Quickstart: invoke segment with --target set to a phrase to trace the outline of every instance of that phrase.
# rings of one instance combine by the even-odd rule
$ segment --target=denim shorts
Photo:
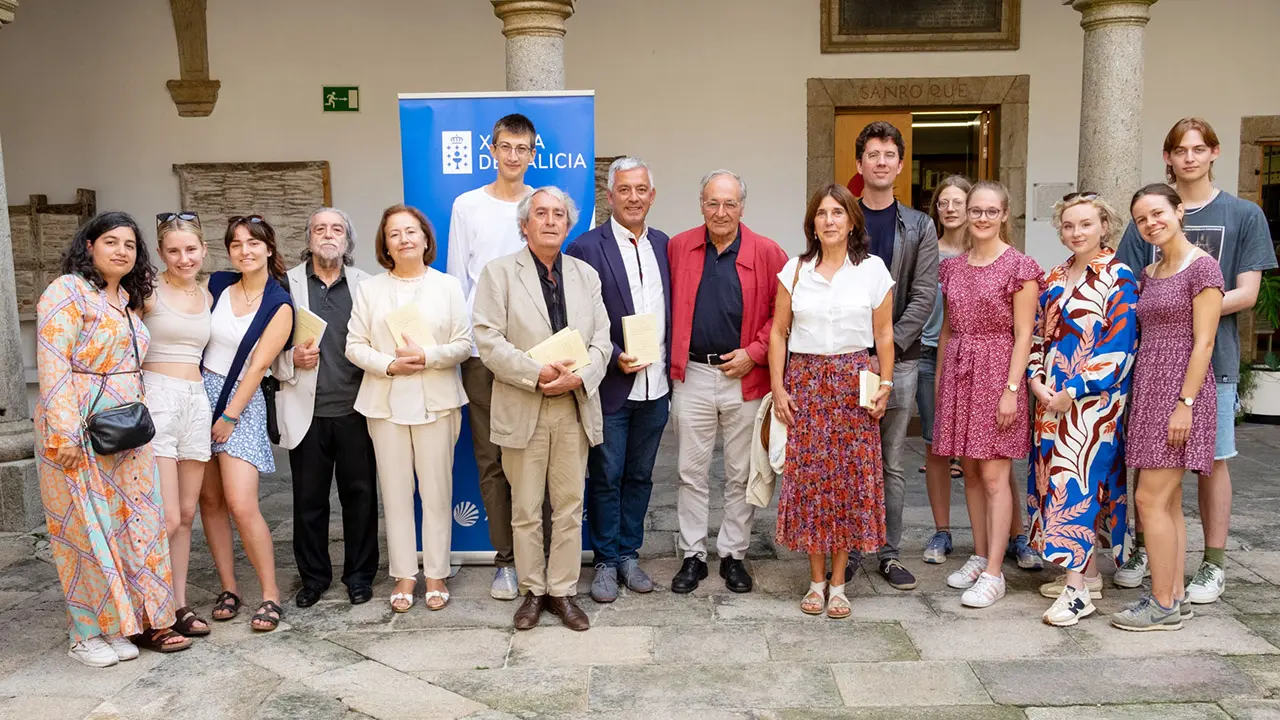
[[[1235,418],[1238,402],[1238,383],[1216,382],[1217,398],[1217,419],[1214,460],[1224,460],[1232,458],[1238,454],[1235,441]]]
[[[937,348],[922,345],[918,368],[916,394],[916,402],[922,426],[922,435],[925,443],[932,444],[936,397],[935,391],[936,358]]]

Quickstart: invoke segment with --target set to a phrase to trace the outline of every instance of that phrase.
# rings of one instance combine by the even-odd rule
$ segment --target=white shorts
[[[155,456],[181,461],[192,460],[207,462],[211,456],[211,407],[202,381],[189,381],[143,370],[146,403],[156,429],[152,444]]]

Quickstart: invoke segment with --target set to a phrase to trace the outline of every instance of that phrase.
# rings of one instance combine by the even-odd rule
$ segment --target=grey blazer
[[[491,441],[500,446],[521,449],[527,447],[536,426],[543,395],[537,386],[541,366],[525,352],[553,334],[534,257],[527,248],[492,261],[484,268],[477,283],[473,313],[475,339],[481,361],[495,374],[491,404]],[[599,274],[588,264],[565,254],[561,257],[568,327],[580,330],[592,362],[579,372],[584,385],[573,392],[587,439],[592,447],[603,442],[603,422],[598,388],[605,375],[612,353],[609,318],[602,298]]]
[[[938,271],[939,253],[936,229],[929,216],[898,202],[898,216],[890,273],[894,282],[893,320],[895,360],[918,359],[920,352],[920,340],[924,326],[933,311],[938,292]]]

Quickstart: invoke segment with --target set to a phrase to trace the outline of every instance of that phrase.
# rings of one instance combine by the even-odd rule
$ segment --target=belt
[[[703,354],[689,352],[689,359],[690,361],[713,366],[721,365],[728,362],[721,357],[722,354]]]

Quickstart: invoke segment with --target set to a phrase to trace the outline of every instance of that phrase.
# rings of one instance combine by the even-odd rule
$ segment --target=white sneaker
[[[966,589],[972,587],[988,563],[986,558],[972,554],[963,566],[949,575],[946,582],[948,586],[958,589]]]
[[[1087,617],[1095,612],[1096,608],[1091,601],[1091,592],[1088,588],[1082,589],[1076,589],[1065,585],[1063,591],[1042,617],[1043,621],[1047,624],[1059,627],[1069,627],[1077,624],[1080,618]]]
[[[1002,575],[998,577],[982,572],[972,586],[962,594],[961,601],[962,605],[974,608],[987,608],[998,600],[1004,597],[1006,590],[1006,583]]]
[[[139,649],[131,642],[122,636],[118,636],[107,640],[109,646],[120,661],[128,661],[133,660],[139,657]]]
[[[68,654],[71,658],[91,667],[103,668],[115,665],[119,662],[119,658],[109,644],[102,637],[98,636],[71,645]]]
[[[1041,596],[1052,599],[1057,599],[1067,586],[1065,573],[1055,580],[1041,585],[1039,589]],[[1089,591],[1090,599],[1101,599],[1103,595],[1103,582],[1101,576],[1091,578],[1085,575],[1085,588]]]
[[[1215,602],[1221,595],[1225,588],[1225,571],[1220,567],[1210,562],[1202,562],[1191,582],[1185,588],[1186,600],[1195,604],[1206,604]]]
[[[1137,548],[1131,553],[1129,559],[1115,572],[1114,581],[1116,586],[1124,588],[1136,588],[1141,586],[1144,579],[1150,576],[1149,562],[1145,548]]]
[[[509,566],[497,568],[490,590],[491,597],[500,600],[514,600],[519,596],[517,576],[515,569]]]

